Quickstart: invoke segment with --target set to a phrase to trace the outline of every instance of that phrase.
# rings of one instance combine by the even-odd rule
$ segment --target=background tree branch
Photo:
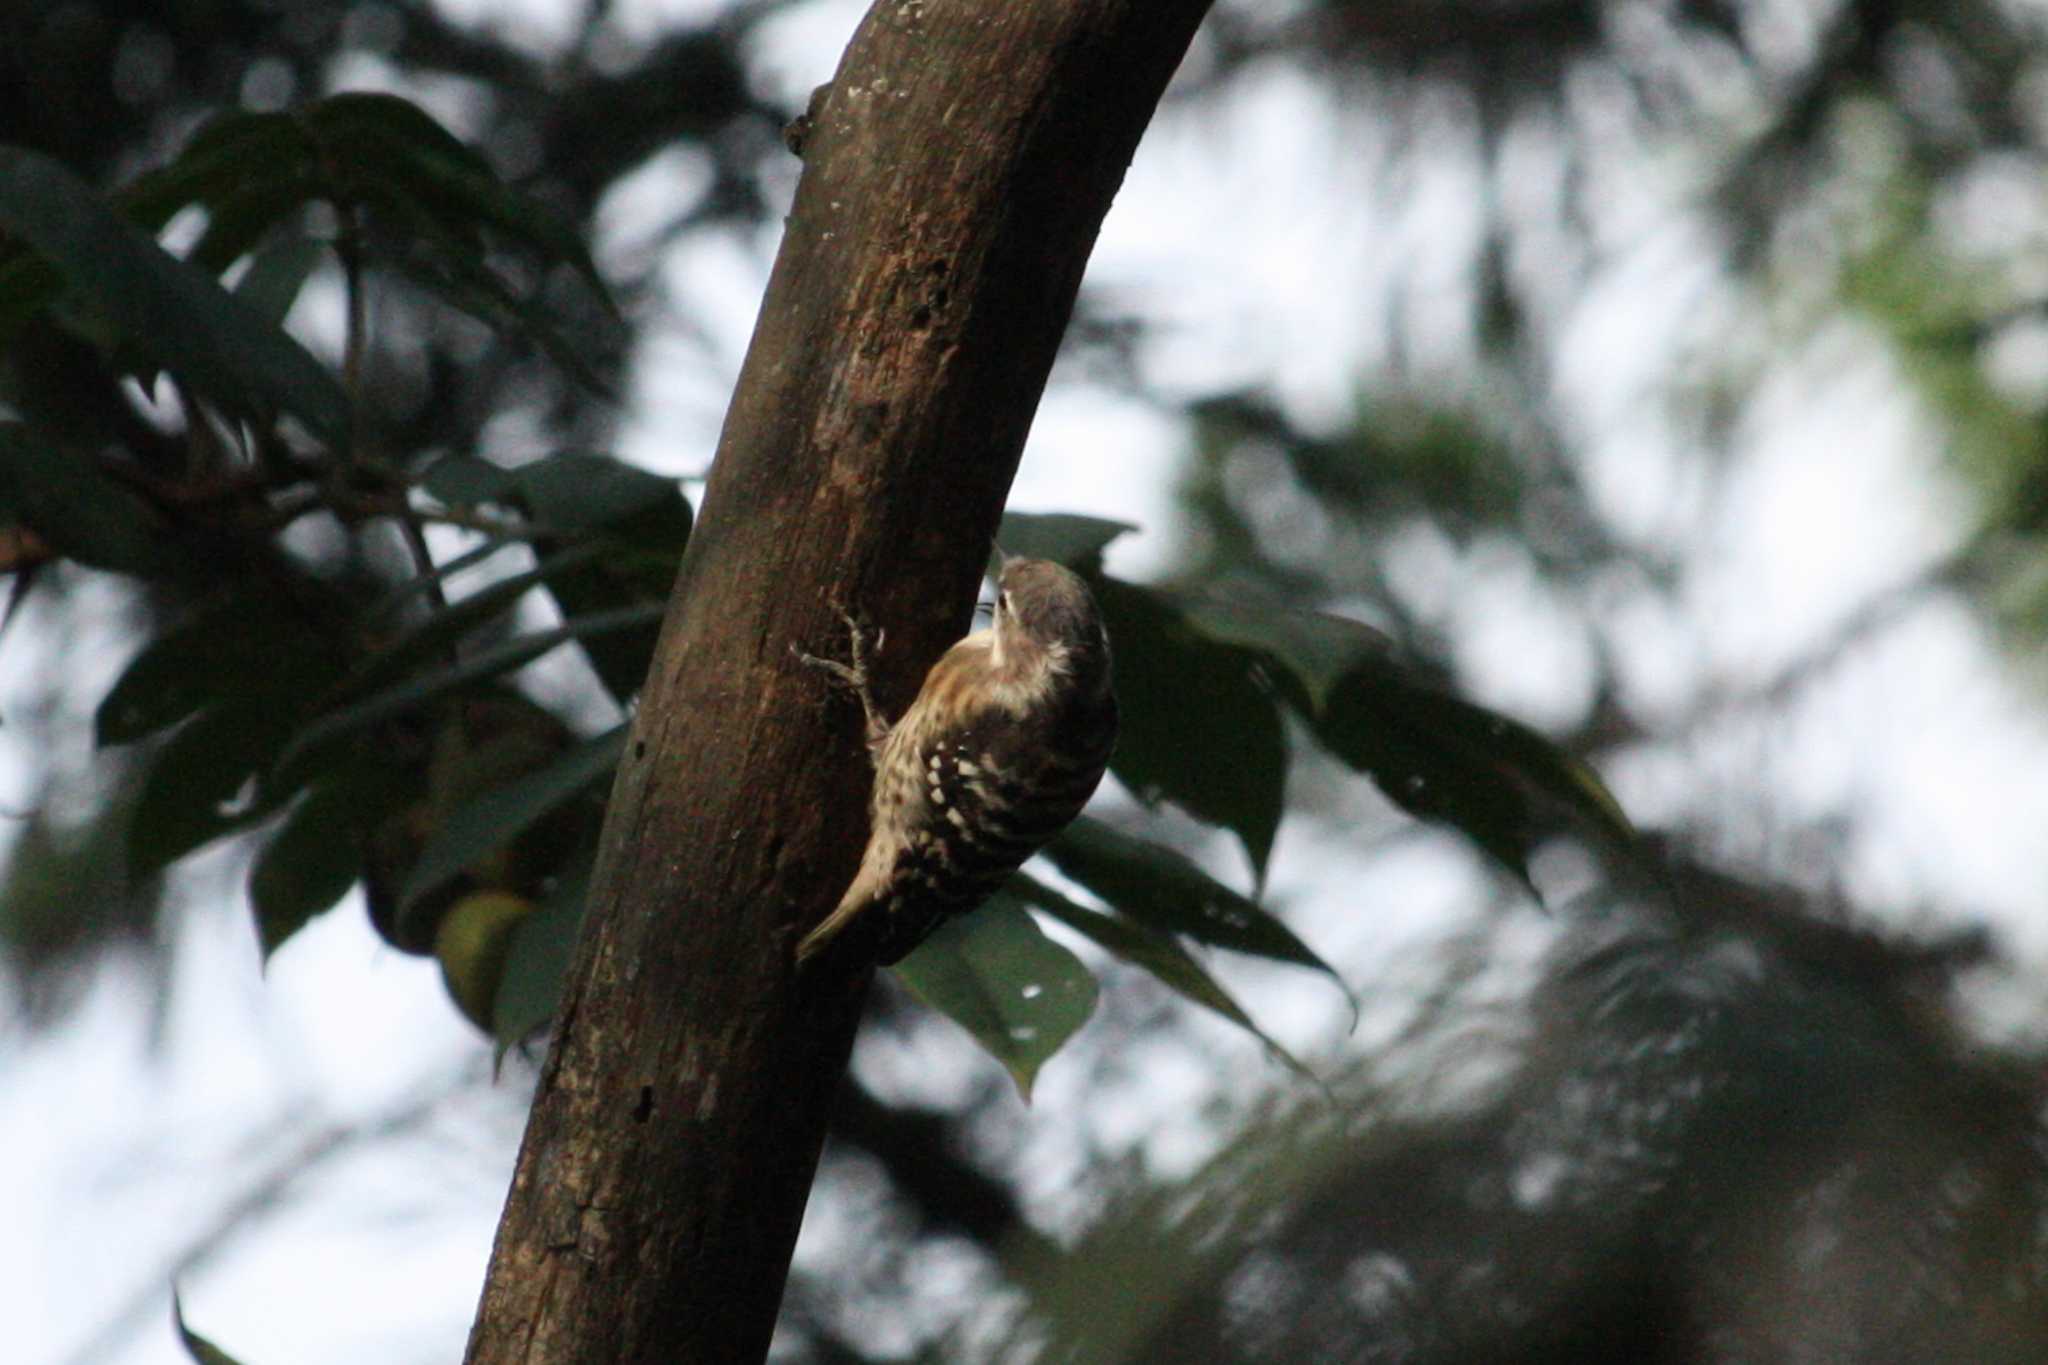
[[[852,714],[827,705],[790,650],[839,647],[838,606],[856,607],[890,630],[878,687],[897,702],[962,622],[1096,233],[1143,129],[1207,5],[1199,0],[1037,0],[992,8],[969,0],[889,0],[862,22],[806,142],[807,165],[614,792],[580,946],[522,1150],[468,1355],[469,1361],[734,1361],[765,1353],[813,1169],[866,989],[866,979],[792,978],[791,944],[849,877],[861,836],[867,770]]]

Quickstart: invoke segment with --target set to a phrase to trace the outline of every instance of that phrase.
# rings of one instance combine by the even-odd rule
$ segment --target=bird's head
[[[1108,645],[1100,609],[1084,579],[1057,563],[1041,559],[1007,558],[999,575],[993,623],[997,661],[1009,667],[1048,666],[1061,673],[1107,673]]]

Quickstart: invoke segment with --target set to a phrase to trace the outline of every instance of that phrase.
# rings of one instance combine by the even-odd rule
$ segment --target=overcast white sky
[[[186,874],[215,904],[179,921],[170,1012],[159,1020],[143,976],[115,964],[56,1030],[0,1037],[0,1195],[11,1233],[0,1245],[0,1306],[13,1362],[176,1362],[162,1274],[232,1207],[316,1149],[327,1157],[207,1256],[182,1285],[190,1321],[250,1365],[459,1359],[518,1131],[523,1084],[489,1082],[487,1047],[447,1005],[433,965],[381,946],[353,898],[298,937],[261,974],[233,857],[214,854]],[[1581,416],[1588,479],[1624,532],[1686,548],[1688,573],[1676,612],[1618,594],[1631,698],[1654,716],[1686,714],[1714,694],[1769,676],[1874,593],[1913,574],[1956,541],[1961,514],[1925,454],[1930,437],[1875,345],[1847,330],[1820,334],[1768,384],[1744,431],[1746,453],[1729,482],[1709,483],[1656,415],[1652,386],[1710,289],[1705,253],[1682,213],[1686,167],[1663,160],[1652,174],[1611,175],[1614,254],[1600,290],[1558,307],[1559,382]],[[1399,203],[1376,197],[1370,175],[1391,149],[1362,112],[1335,118],[1326,91],[1276,70],[1201,118],[1167,117],[1149,133],[1097,250],[1089,284],[1166,327],[1144,356],[1149,376],[1179,392],[1266,383],[1309,417],[1343,414],[1383,329],[1367,304],[1398,278],[1414,301],[1455,297],[1476,223],[1470,174],[1454,155],[1415,171]],[[2039,831],[2048,824],[2048,733],[1965,614],[1936,607],[1916,614],[1827,672],[1786,726],[1734,711],[1683,746],[1607,774],[1639,819],[1770,798],[1793,816],[1851,805],[1860,820],[1839,874],[1856,894],[1989,913],[2036,978],[2048,963]],[[1140,1148],[1167,1170],[1199,1158],[1209,1137],[1194,1109],[1225,1078],[1249,1094],[1286,1083],[1242,1033],[1192,1015],[1181,1039],[1141,1062],[1145,1088],[1094,1089],[1087,1033],[1044,1073],[1032,1111],[1016,1113],[1036,1207],[1061,1214],[1086,1207],[1070,1183],[1088,1149]],[[1327,828],[1283,825],[1272,876],[1273,897],[1361,992],[1402,979],[1473,904],[1462,862],[1426,839],[1368,863]],[[1148,528],[1115,548],[1112,568],[1140,578],[1172,560],[1169,494],[1181,433],[1154,412],[1061,375],[1040,412],[1012,506],[1102,513]],[[696,471],[709,451],[775,244],[760,240],[675,257],[665,274],[677,309],[721,346],[719,373],[657,327],[636,385],[622,447],[656,468]],[[1539,723],[1566,713],[1588,684],[1585,650],[1513,579],[1451,607],[1460,664],[1480,698]],[[1338,1046],[1349,1019],[1335,991],[1296,972],[1219,961],[1257,1018],[1305,1053]],[[793,108],[829,73],[863,6],[820,0],[779,22],[763,70]],[[959,1094],[990,1067],[962,1037],[933,1033],[909,1056],[864,1044],[862,1072],[889,1094]],[[613,250],[693,180],[687,157],[662,158],[607,208]],[[519,22],[539,46],[561,39],[580,11],[552,0],[441,0],[447,11],[476,22]],[[719,8],[713,0],[628,0],[619,21],[635,39]],[[15,632],[0,650],[0,710],[33,673],[38,654]],[[1422,373],[1465,341],[1423,312],[1411,363]],[[826,1218],[806,1233],[805,1254],[827,1255],[859,1222]],[[1418,543],[1412,572],[1427,579],[1446,551]],[[1392,1022],[1369,1013],[1358,1047]],[[1532,185],[1546,166],[1541,146],[1527,152]],[[2039,1027],[2038,1018],[2006,1014],[1998,1028]],[[1221,840],[1217,868],[1243,881]],[[1531,950],[1548,930],[1527,913]],[[1113,974],[1106,991],[1142,989]]]

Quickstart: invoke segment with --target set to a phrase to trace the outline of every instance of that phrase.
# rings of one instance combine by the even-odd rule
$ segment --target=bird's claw
[[[813,655],[791,646],[801,663],[825,671],[834,684],[852,690],[860,702],[866,723],[867,738],[871,748],[887,735],[888,726],[874,700],[869,683],[869,660],[884,647],[885,630],[873,630],[873,643],[868,643],[869,627],[854,612],[842,607],[837,610],[849,633],[851,664]]]

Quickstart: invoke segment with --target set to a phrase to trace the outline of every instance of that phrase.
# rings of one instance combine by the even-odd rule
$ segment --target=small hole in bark
[[[633,1111],[633,1118],[636,1123],[644,1123],[648,1121],[653,1111],[654,1105],[654,1091],[652,1086],[642,1086],[639,1101]]]

